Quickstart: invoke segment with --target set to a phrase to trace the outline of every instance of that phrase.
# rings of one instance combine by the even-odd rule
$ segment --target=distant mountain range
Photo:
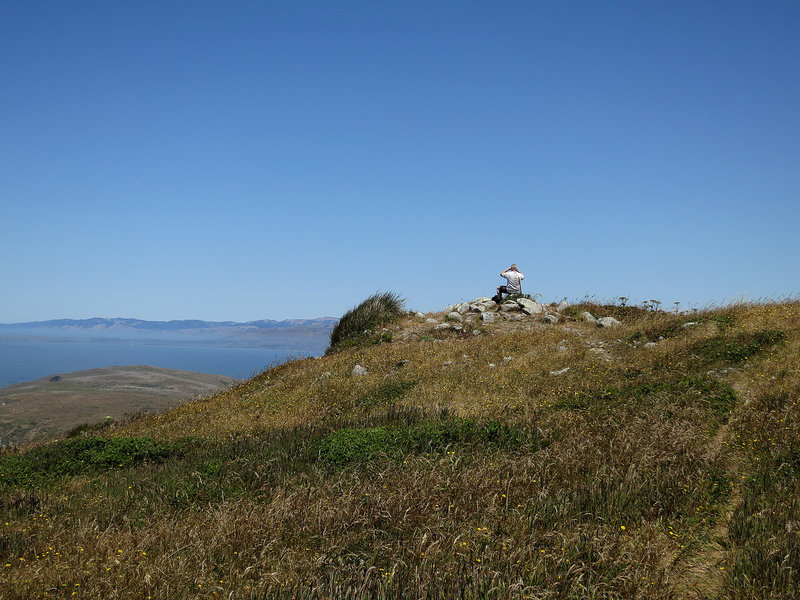
[[[69,340],[88,340],[101,342],[126,341],[134,340],[146,343],[167,342],[171,343],[206,344],[246,347],[293,348],[316,351],[324,348],[330,332],[339,320],[330,316],[315,319],[263,320],[241,323],[230,321],[224,322],[193,320],[151,321],[132,318],[117,318],[65,319],[9,324],[0,324],[0,339],[36,340],[40,341]]]

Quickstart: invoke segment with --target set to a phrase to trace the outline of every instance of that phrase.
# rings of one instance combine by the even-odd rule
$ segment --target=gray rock
[[[485,313],[481,313],[480,317],[483,323],[493,323],[495,320],[495,313],[491,312],[483,312]]]
[[[425,314],[421,312],[416,312],[415,316],[418,318],[425,318]]]
[[[469,305],[469,307],[470,311],[475,312],[484,312],[487,310],[487,306],[483,304],[477,303],[473,303]]]
[[[452,327],[453,330],[459,332],[463,330],[463,329],[462,325],[458,324],[453,324]]]
[[[530,315],[537,314],[541,314],[544,310],[544,306],[532,300],[525,298],[519,298],[516,302],[525,313]]]
[[[458,312],[454,311],[449,313],[448,313],[445,318],[446,320],[450,321],[454,321],[459,323],[463,322],[463,318],[462,315]]]
[[[449,329],[452,327],[451,324],[447,323],[442,323],[434,326],[435,331],[436,330],[440,330]]]
[[[597,324],[602,327],[613,327],[620,326],[621,322],[614,318],[609,316],[603,317],[597,320]]]
[[[547,314],[542,317],[542,321],[543,321],[547,323],[554,324],[558,323],[558,319],[559,318],[554,315],[550,314]]]
[[[468,303],[464,303],[460,305],[459,305],[457,309],[456,308],[457,313],[462,314],[466,314],[470,309],[471,305]]]
[[[570,306],[569,303],[564,300],[560,303],[559,304],[556,309],[559,312],[561,312]]]
[[[654,342],[648,342],[643,345],[644,348],[652,348],[657,346],[658,345]]]
[[[503,357],[503,362],[506,363],[513,361],[513,356],[507,356]]]
[[[550,375],[552,375],[556,376],[561,375],[569,371],[571,367],[567,367],[560,370],[552,371],[551,370]]]
[[[688,328],[697,325],[697,322],[687,322],[681,327],[686,328]]]
[[[432,318],[428,318],[427,317],[426,322],[432,324],[437,324],[438,322],[436,319]]]
[[[500,311],[506,312],[520,309],[520,305],[516,302],[512,301],[507,301],[500,305]]]
[[[355,365],[352,371],[352,375],[357,376],[363,376],[367,375],[368,371],[365,367],[362,366],[357,364],[358,365]]]
[[[586,321],[590,323],[597,323],[597,319],[589,312],[587,311],[583,311],[585,312],[581,313],[581,318]]]
[[[480,297],[475,299],[473,302],[476,303],[492,303],[493,301],[488,297]]]

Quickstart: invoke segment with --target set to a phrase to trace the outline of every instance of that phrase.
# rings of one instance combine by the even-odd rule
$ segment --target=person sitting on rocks
[[[512,264],[509,268],[504,271],[499,275],[507,280],[507,285],[498,286],[497,290],[497,294],[495,298],[496,302],[502,302],[503,294],[522,294],[521,282],[524,278],[524,274],[519,271],[516,264]]]

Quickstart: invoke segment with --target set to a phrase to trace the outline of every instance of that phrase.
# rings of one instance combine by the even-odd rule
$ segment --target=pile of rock
[[[456,312],[462,315],[469,313],[485,313],[489,311],[494,311],[496,307],[500,312],[521,311],[530,315],[537,315],[545,312],[545,306],[525,297],[521,297],[515,300],[507,300],[498,306],[493,300],[487,297],[481,297],[471,301],[448,306],[444,311],[448,313]]]
[[[465,320],[470,321],[476,317],[469,315],[476,315],[485,323],[491,323],[495,321],[498,312],[505,318],[517,320],[524,318],[524,315],[534,315],[539,316],[539,320],[546,323],[555,324],[559,322],[559,313],[570,306],[566,301],[562,301],[555,309],[550,305],[541,304],[529,298],[523,297],[505,301],[499,305],[489,297],[481,297],[474,300],[448,306],[445,310],[445,321],[450,322],[437,325],[437,328],[451,328],[461,329],[460,324]],[[588,312],[584,312],[581,316],[582,320],[595,324],[599,327],[614,327],[622,324],[612,317],[596,318]],[[437,323],[432,318],[427,321]]]

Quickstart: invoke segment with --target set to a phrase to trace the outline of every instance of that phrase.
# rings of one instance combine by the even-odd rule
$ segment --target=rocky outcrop
[[[520,298],[515,302],[521,307],[522,311],[529,315],[540,314],[544,312],[544,306],[532,300],[525,298]]]
[[[498,319],[516,321],[524,320],[526,316],[536,316],[539,322],[554,325],[565,319],[569,320],[573,318],[564,313],[570,305],[564,300],[557,305],[553,304],[548,305],[539,303],[528,297],[522,297],[504,300],[500,305],[488,297],[481,297],[474,300],[448,306],[445,310],[444,323],[440,323],[434,319],[428,317],[426,321],[434,325],[436,329],[456,328],[457,324],[474,322],[479,318],[482,323],[493,323]],[[583,311],[578,319],[604,328],[621,326],[621,322],[611,316],[596,318],[588,311]]]
[[[602,327],[616,327],[621,325],[621,322],[610,316],[606,316],[608,317],[603,317],[597,320],[598,325]]]

